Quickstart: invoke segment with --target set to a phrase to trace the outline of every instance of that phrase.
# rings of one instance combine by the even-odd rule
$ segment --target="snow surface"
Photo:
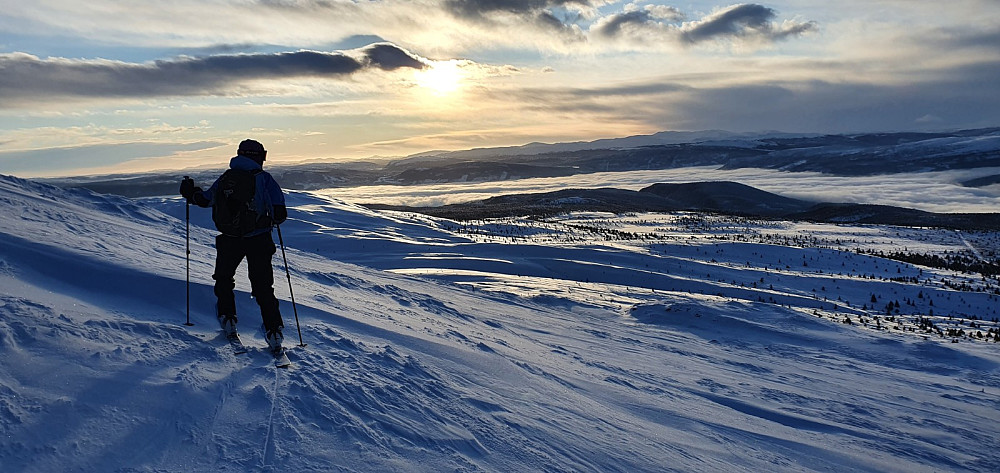
[[[211,316],[213,250],[208,210],[191,208],[191,328],[185,322],[185,206],[176,198],[135,201],[0,176],[0,463],[5,471],[458,471],[634,472],[639,471],[996,471],[1000,460],[1000,343],[922,333],[915,321],[931,315],[941,326],[972,328],[963,316],[978,315],[984,333],[997,315],[996,280],[885,260],[856,250],[971,251],[996,259],[998,235],[893,228],[740,221],[691,214],[639,215],[576,214],[542,222],[520,219],[462,224],[417,215],[372,211],[316,193],[291,193],[291,218],[282,228],[305,347],[300,347],[279,251],[275,259],[276,291],[281,299],[292,368],[275,369],[255,328],[259,316],[244,275],[237,275],[239,325],[251,352],[234,356]],[[892,321],[874,319],[892,300],[905,301]]]

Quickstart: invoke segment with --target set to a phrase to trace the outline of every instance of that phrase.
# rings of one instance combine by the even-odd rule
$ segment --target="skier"
[[[287,217],[284,194],[272,176],[261,168],[266,157],[266,151],[261,143],[248,139],[240,143],[236,156],[230,160],[230,168],[206,190],[196,187],[192,179],[186,178],[181,181],[180,193],[191,204],[213,208],[213,219],[220,233],[216,238],[215,293],[217,297],[217,315],[226,334],[236,334],[235,271],[245,257],[252,294],[260,308],[265,338],[270,349],[277,354],[281,352],[283,322],[273,288],[273,271],[271,259],[277,250],[271,234],[272,227],[283,222]],[[244,200],[240,201],[240,195],[245,195]]]

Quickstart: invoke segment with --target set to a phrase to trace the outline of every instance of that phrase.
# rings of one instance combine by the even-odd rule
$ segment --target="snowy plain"
[[[191,208],[191,322],[186,321],[185,205],[176,198],[129,200],[0,176],[0,463],[5,471],[451,471],[642,472],[819,471],[997,471],[1000,456],[1000,344],[984,337],[944,337],[922,330],[921,320],[969,333],[995,331],[999,304],[996,280],[888,260],[865,251],[966,252],[996,259],[1000,235],[925,229],[748,221],[693,214],[647,215],[573,214],[543,221],[527,219],[458,223],[412,214],[372,211],[322,192],[290,192],[290,220],[281,226],[305,348],[300,346],[280,252],[275,257],[276,292],[281,300],[292,368],[274,369],[255,328],[260,318],[244,274],[237,274],[239,325],[251,352],[233,356],[212,316],[213,237],[208,210]]]

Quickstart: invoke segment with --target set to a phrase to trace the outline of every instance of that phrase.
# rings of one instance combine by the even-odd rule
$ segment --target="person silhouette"
[[[213,277],[215,281],[214,291],[217,298],[217,316],[227,336],[236,333],[237,316],[234,291],[236,271],[243,259],[247,259],[247,270],[253,296],[260,309],[266,343],[273,352],[281,352],[283,323],[277,299],[274,295],[272,257],[277,250],[271,233],[273,226],[282,223],[287,217],[284,194],[277,182],[263,167],[267,152],[260,142],[250,139],[240,142],[236,156],[230,159],[230,168],[224,173],[206,190],[197,187],[191,178],[182,179],[180,194],[190,203],[203,208],[212,207],[215,224],[220,233],[216,238],[216,261]],[[241,194],[245,201],[240,201]]]

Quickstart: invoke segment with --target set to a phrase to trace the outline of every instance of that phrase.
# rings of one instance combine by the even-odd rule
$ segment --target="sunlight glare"
[[[465,74],[456,60],[451,60],[447,61],[437,61],[432,63],[430,67],[415,72],[415,79],[417,84],[431,91],[434,95],[441,96],[450,94],[459,89]]]

